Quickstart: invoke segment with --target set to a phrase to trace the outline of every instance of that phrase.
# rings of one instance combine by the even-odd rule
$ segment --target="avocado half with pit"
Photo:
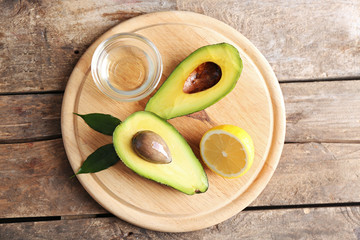
[[[140,111],[132,114],[127,119],[117,126],[113,134],[113,141],[114,147],[118,155],[124,164],[136,173],[144,177],[169,186],[190,195],[205,192],[208,188],[208,182],[206,174],[201,164],[184,138],[172,125],[155,114],[150,112]],[[152,132],[160,137],[166,144],[172,160],[168,163],[160,164],[145,160],[142,156],[137,153],[133,143],[138,134],[144,132]],[[152,144],[158,144],[156,142]]]
[[[145,110],[155,113],[164,119],[168,119],[193,113],[204,109],[215,103],[227,95],[235,86],[240,76],[243,66],[238,50],[233,46],[227,43],[221,43],[212,45],[205,46],[198,49],[192,53],[177,66],[155,94],[147,103]]]

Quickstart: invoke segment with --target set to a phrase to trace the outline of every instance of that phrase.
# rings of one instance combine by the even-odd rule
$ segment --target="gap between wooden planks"
[[[0,225],[0,236],[4,239],[32,239],[40,236],[46,239],[68,239],[69,237],[79,239],[117,239],[177,239],[202,239],[206,240],[217,239],[229,240],[242,238],[249,239],[325,239],[329,240],[346,239],[359,239],[360,229],[359,221],[360,207],[342,207],[340,208],[313,208],[258,211],[244,211],[229,219],[217,225],[198,231],[183,233],[166,233],[156,232],[136,227],[117,218],[110,217],[75,219],[71,220],[30,222],[6,224]]]

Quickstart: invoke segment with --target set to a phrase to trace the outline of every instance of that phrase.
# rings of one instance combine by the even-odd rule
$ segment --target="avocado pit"
[[[156,133],[152,131],[144,130],[146,131],[140,131],[136,133],[132,139],[132,146],[134,150],[139,156],[145,160],[153,163],[162,164],[166,164],[171,162],[172,160],[169,149],[165,141],[161,137],[161,136]]]
[[[185,82],[183,88],[183,92],[186,93],[190,94],[199,92],[203,91],[212,87],[218,83],[222,75],[221,68],[216,64],[212,62],[206,62],[201,64],[194,70],[194,71],[190,73]]]

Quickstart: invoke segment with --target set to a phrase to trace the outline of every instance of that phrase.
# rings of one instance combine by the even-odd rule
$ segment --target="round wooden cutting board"
[[[222,124],[233,124],[245,129],[253,139],[255,147],[255,157],[253,165],[245,175],[236,179],[225,179],[213,173],[205,166],[209,181],[209,188],[207,192],[190,196],[168,187],[140,177],[129,169],[120,161],[115,165],[98,173],[78,175],[78,179],[91,196],[106,209],[123,220],[147,229],[170,232],[181,232],[202,229],[221,222],[236,214],[251,203],[262,191],[270,179],[278,163],[283,146],[285,134],[285,112],[282,94],[276,77],[267,61],[251,42],[231,27],[215,19],[195,13],[174,11],[146,14],[121,23],[102,35],[84,54],[74,69],[67,84],[62,107],[62,134],[67,155],[74,172],[78,171],[85,158],[99,147],[112,142],[112,137],[100,134],[88,127],[82,119],[74,115],[73,112],[82,114],[93,113],[103,113],[110,114],[124,121],[131,113],[144,109],[149,97],[139,102],[120,102],[110,99],[99,91],[93,81],[90,69],[91,58],[97,46],[105,39],[114,34],[122,32],[135,32],[148,38],[156,45],[162,56],[164,69],[160,85],[178,64],[192,52],[201,46],[223,42],[230,43],[238,49],[244,64],[243,72],[234,90],[219,102],[204,110],[190,115],[176,118],[169,121],[186,139],[200,160],[199,143],[203,134],[212,127]]]

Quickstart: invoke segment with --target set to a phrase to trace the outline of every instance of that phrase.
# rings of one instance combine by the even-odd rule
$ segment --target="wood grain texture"
[[[106,213],[88,194],[76,179],[68,179],[73,173],[66,157],[61,139],[31,143],[17,144],[6,144],[0,145],[0,183],[0,218],[47,216],[67,216]],[[282,156],[276,171],[269,183],[262,193],[250,206],[296,205],[360,202],[360,175],[353,169],[359,169],[360,144],[330,144],[306,143],[304,144],[285,144]]]
[[[243,239],[255,240],[262,239],[279,239],[288,240],[297,239],[336,240],[341,239],[354,240],[358,240],[360,236],[360,207],[341,208],[311,208],[282,210],[250,211],[243,212],[222,223],[204,230],[184,233],[170,233],[156,232],[139,228],[120,220],[116,218],[99,218],[55,221],[45,222],[17,223],[0,225],[0,236],[2,240],[33,239],[69,239],[69,237],[73,239],[125,239],[129,240],[133,239],[142,240],[148,239],[157,240],[163,239],[186,240],[190,239],[199,240],[216,240],[220,239],[224,240]]]
[[[282,156],[277,169],[269,183],[262,193],[252,204],[252,206],[292,205],[313,204],[343,203],[350,202],[360,202],[360,176],[357,170],[360,166],[359,160],[360,158],[360,144],[320,143],[307,143],[305,144],[285,144]]]
[[[312,141],[321,142],[360,142],[360,110],[358,106],[360,106],[360,81],[335,81],[333,82],[313,82],[294,84],[281,84],[286,104],[287,120],[287,130],[286,141],[293,142],[308,142]]]
[[[68,78],[78,59],[90,44],[104,32],[117,23],[143,13],[164,10],[176,10],[173,1],[131,1],[119,2],[108,0],[100,3],[96,1],[54,1],[50,2],[42,1],[1,1],[0,6],[1,11],[0,18],[0,92],[6,93],[11,92],[45,91],[64,90]]]
[[[177,6],[178,10],[194,10],[223,21],[234,27],[249,39],[265,56],[273,68],[279,80],[294,80],[328,78],[355,77],[360,76],[360,50],[359,46],[360,30],[360,2],[356,0],[345,1],[329,0],[314,2],[306,0],[302,0],[294,2],[283,0],[240,1],[234,0],[227,1],[207,0],[203,1],[183,0],[177,0]]]
[[[105,212],[86,192],[78,182],[76,178],[70,179],[73,174],[66,156],[61,139],[56,140],[42,141],[33,143],[13,144],[0,144],[0,153],[0,218],[26,217],[41,216],[55,216],[97,213],[103,213]]]
[[[93,41],[110,28],[127,19],[149,12],[168,10],[188,10],[214,17],[234,27],[252,41],[269,61],[280,81],[316,79],[345,78],[356,79],[360,74],[359,54],[360,16],[360,2],[355,0],[341,1],[328,0],[315,2],[305,0],[295,1],[219,1],[214,0],[196,1],[185,0],[109,1],[29,1],[0,1],[0,94],[13,93],[55,91],[63,91],[70,74],[79,58]],[[285,97],[288,122],[286,141],[299,143],[285,145],[283,154],[274,176],[260,196],[250,206],[260,206],[360,202],[358,165],[359,155],[359,95],[359,84],[355,81],[340,82],[286,83],[281,85]],[[142,229],[115,218],[102,218],[9,224],[0,224],[0,239],[149,239],[360,239],[359,207],[333,208],[245,211],[218,225],[197,232],[172,234],[155,232]],[[106,212],[88,194],[76,179],[69,181],[72,170],[68,164],[61,139],[21,144],[0,144],[0,218],[47,216],[65,216],[64,218],[90,217],[94,214]],[[6,143],[38,140],[60,135],[59,110],[61,94],[0,96],[0,143]],[[195,119],[209,119],[206,115],[199,114]],[[313,142],[338,142],[334,143],[317,143]]]
[[[329,82],[284,83],[280,84],[284,97],[287,123],[286,142],[358,142],[360,139],[360,129],[359,127],[360,111],[358,107],[360,104],[360,81],[327,81]],[[3,116],[0,125],[0,142],[29,141],[36,139],[45,139],[54,136],[61,136],[60,121],[60,110],[62,98],[62,94],[58,94],[42,94],[26,95],[22,96],[18,95],[0,96],[0,115]],[[191,116],[202,121],[209,121],[208,117],[200,113]]]
[[[84,158],[100,146],[109,143],[109,139],[101,136],[88,128],[73,112],[85,113],[98,112],[105,112],[124,119],[136,111],[143,110],[148,98],[135,102],[119,102],[105,96],[96,86],[89,71],[92,54],[96,47],[109,36],[124,31],[134,31],[150,39],[157,47],[163,58],[163,75],[160,84],[167,78],[178,63],[195,50],[203,46],[224,42],[230,43],[237,48],[242,59],[244,67],[240,78],[234,89],[220,101],[202,111],[211,121],[186,116],[175,118],[169,121],[184,137],[193,148],[195,153],[200,159],[198,146],[202,135],[213,125],[230,124],[240,126],[248,132],[252,137],[256,150],[252,167],[240,178],[229,181],[206,169],[210,186],[206,193],[189,196],[141,178],[119,164],[106,172],[93,175],[79,175],[78,177],[83,186],[102,206],[117,216],[136,225],[159,231],[188,231],[200,229],[220,222],[232,216],[247,206],[261,191],[269,180],[279,160],[285,136],[285,113],[283,100],[279,84],[270,66],[259,52],[246,38],[229,26],[215,19],[194,13],[174,11],[149,14],[137,17],[117,25],[102,36],[87,50],[74,69],[66,88],[63,104],[61,124],[65,148],[70,162],[75,172],[81,165]],[[141,130],[152,130],[144,123]],[[210,56],[203,61],[214,61]],[[183,202],[175,207],[172,202]],[[223,84],[226,80],[222,78],[218,84]]]
[[[52,137],[58,137],[61,135],[60,122],[60,112],[62,100],[62,94],[46,94],[42,95],[38,94],[32,95],[18,95],[0,96],[0,114],[1,118],[0,127],[0,143],[18,142],[25,141],[34,141],[40,139]]]
[[[128,1],[118,2],[110,0],[102,1],[89,0],[76,2],[70,1],[5,1],[0,2],[1,13],[0,18],[0,92],[6,93],[12,92],[64,90],[68,78],[78,59],[90,44],[104,32],[122,21],[141,14],[150,12],[172,10],[182,10],[198,12],[218,19],[234,27],[254,43],[269,61],[280,81],[290,79],[295,80],[332,77],[336,78],[360,76],[360,51],[358,41],[360,33],[360,24],[359,1],[336,1],[332,0],[320,1],[315,4],[306,0],[302,0],[295,3],[284,0],[259,1],[255,3],[251,1],[219,1],[215,0],[199,1],[177,0],[155,1]]]

